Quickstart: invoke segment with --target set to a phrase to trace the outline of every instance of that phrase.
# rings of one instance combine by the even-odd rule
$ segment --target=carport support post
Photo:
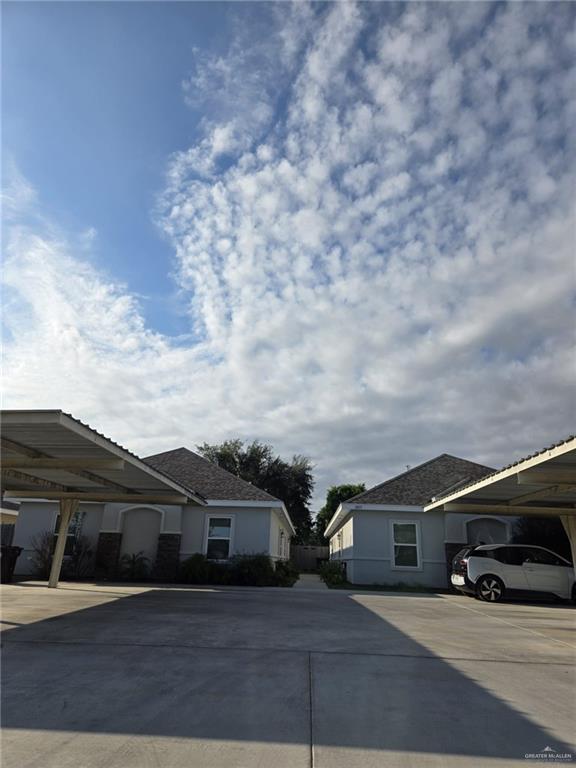
[[[561,516],[561,520],[569,540],[571,548],[572,558],[576,578],[576,513],[573,515],[565,515]]]
[[[48,585],[51,588],[57,588],[66,544],[69,525],[71,519],[78,509],[79,503],[78,499],[61,499],[59,503],[60,511],[60,518],[56,544],[52,562]]]

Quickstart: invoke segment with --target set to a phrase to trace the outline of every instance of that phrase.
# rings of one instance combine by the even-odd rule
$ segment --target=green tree
[[[358,484],[346,484],[329,487],[325,504],[316,516],[315,525],[315,538],[320,542],[325,542],[324,531],[336,511],[341,503],[366,490],[365,483]]]
[[[218,444],[204,444],[197,446],[197,450],[205,458],[233,474],[278,498],[283,501],[296,529],[296,542],[300,543],[309,541],[312,531],[312,522],[309,506],[314,487],[313,468],[309,458],[296,454],[289,462],[276,455],[272,446],[256,440],[247,445],[240,439],[231,439]]]

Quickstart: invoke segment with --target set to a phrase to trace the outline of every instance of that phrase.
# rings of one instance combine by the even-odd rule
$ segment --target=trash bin
[[[17,559],[23,550],[23,547],[13,546],[0,546],[0,583],[11,583],[13,576]]]

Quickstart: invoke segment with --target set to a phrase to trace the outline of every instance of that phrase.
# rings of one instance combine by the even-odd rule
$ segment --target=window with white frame
[[[66,542],[64,554],[66,556],[73,554],[76,542],[80,536],[85,515],[85,511],[77,510],[72,517],[69,523],[66,538]],[[58,536],[60,523],[60,513],[58,512],[56,517],[53,534],[53,548],[55,548]]]
[[[206,557],[210,560],[225,560],[229,558],[231,554],[232,528],[232,517],[208,517],[208,524],[206,550]]]
[[[285,556],[285,536],[284,532],[281,528],[279,532],[278,551],[278,555],[282,560]]]
[[[392,533],[393,559],[393,566],[396,568],[420,568],[420,562],[419,531],[419,526],[417,522],[392,521],[391,525]]]

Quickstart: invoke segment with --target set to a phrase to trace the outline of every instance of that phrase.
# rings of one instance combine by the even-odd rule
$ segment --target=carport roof
[[[166,475],[162,470],[151,467],[134,454],[62,410],[5,410],[0,413],[2,425],[2,492],[7,498],[76,499],[83,501],[135,502],[176,504],[191,503],[205,504],[205,499],[196,490]]]
[[[434,498],[425,507],[425,511],[442,508],[446,511],[506,515],[567,515],[576,514],[576,436],[570,436],[564,440],[494,472],[479,480]]]

